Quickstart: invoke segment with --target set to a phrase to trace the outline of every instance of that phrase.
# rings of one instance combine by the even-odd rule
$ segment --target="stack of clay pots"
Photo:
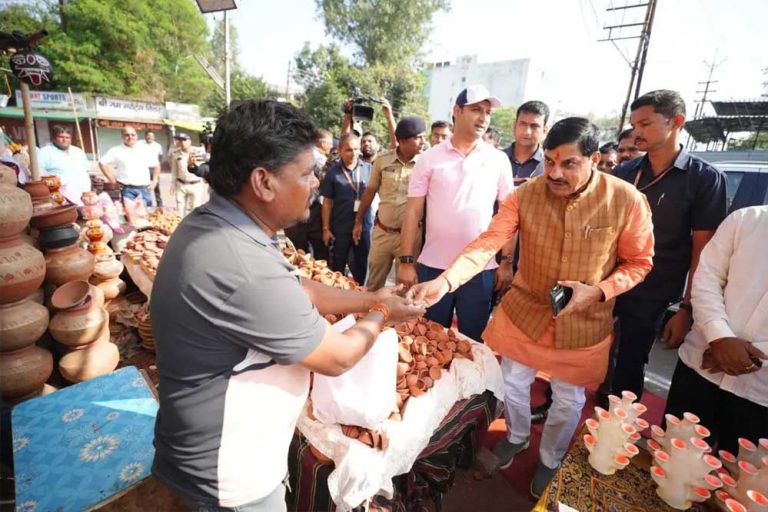
[[[98,209],[85,209],[91,213],[87,218],[86,227],[84,234],[88,244],[88,251],[95,255],[96,261],[90,283],[103,291],[106,300],[111,300],[123,294],[127,285],[119,277],[125,267],[115,256],[108,243],[114,235],[111,228],[100,220],[97,215]],[[95,207],[99,198],[92,193],[87,193],[82,195],[84,204]]]
[[[0,171],[0,376],[0,395],[4,399],[16,401],[41,392],[54,367],[51,352],[34,344],[44,333],[48,325],[48,310],[38,302],[41,298],[39,291],[46,273],[45,260],[41,253],[21,237],[33,213],[33,205],[30,194],[16,187],[16,177],[14,171],[8,172],[6,167]]]
[[[56,312],[50,320],[49,330],[51,335],[66,351],[59,363],[59,369],[62,377],[71,382],[80,382],[114,371],[119,361],[119,352],[117,347],[110,342],[109,315],[105,308],[103,294],[84,280],[74,280],[66,283],[58,287],[51,298],[51,303]]]

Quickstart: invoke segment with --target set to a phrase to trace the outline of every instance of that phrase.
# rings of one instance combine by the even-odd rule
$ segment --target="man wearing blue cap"
[[[394,259],[400,256],[400,233],[405,211],[410,176],[424,143],[426,128],[424,120],[416,116],[406,116],[399,121],[395,130],[395,136],[398,143],[397,148],[380,155],[374,163],[370,180],[361,201],[360,207],[356,214],[353,237],[356,244],[363,235],[363,222],[375,195],[379,194],[380,202],[372,235],[367,286],[369,290],[374,291],[384,286]]]

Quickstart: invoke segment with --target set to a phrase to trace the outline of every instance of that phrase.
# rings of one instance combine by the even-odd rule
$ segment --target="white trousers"
[[[551,382],[553,400],[545,424],[539,450],[540,462],[549,468],[557,468],[568,448],[571,439],[577,427],[586,400],[584,388],[553,378]],[[501,357],[501,368],[505,386],[505,417],[508,431],[507,436],[510,443],[522,443],[530,436],[531,420],[531,386],[534,382],[537,370],[507,358]]]

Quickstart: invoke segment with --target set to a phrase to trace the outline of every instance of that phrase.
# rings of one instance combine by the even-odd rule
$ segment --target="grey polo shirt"
[[[187,499],[231,508],[270,497],[286,475],[288,446],[300,411],[305,402],[309,386],[309,371],[298,364],[318,346],[328,326],[303,290],[296,269],[284,259],[272,240],[234,202],[212,193],[210,201],[187,216],[170,239],[158,269],[150,302],[153,331],[156,338],[160,404],[155,431],[154,475]]]

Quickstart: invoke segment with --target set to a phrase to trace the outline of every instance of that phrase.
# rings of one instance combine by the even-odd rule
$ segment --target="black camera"
[[[358,86],[352,88],[351,107],[351,113],[354,121],[372,121],[374,116],[374,108],[368,104],[370,103],[377,103],[381,104],[385,101],[381,98],[362,94]],[[349,113],[347,110],[345,113]]]

